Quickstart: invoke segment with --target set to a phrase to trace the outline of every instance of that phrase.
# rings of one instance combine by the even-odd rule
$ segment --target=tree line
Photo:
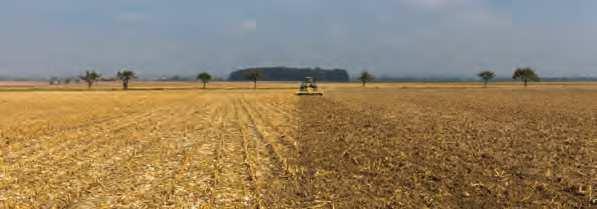
[[[535,70],[529,67],[524,67],[522,68],[516,68],[512,75],[512,79],[515,80],[521,81],[526,88],[529,82],[534,81],[532,82],[537,82],[542,81],[538,75]],[[496,77],[496,72],[489,70],[483,70],[476,75],[483,81],[483,87],[487,87],[488,83]],[[368,82],[375,80],[375,76],[368,71],[364,69],[360,74],[357,79],[357,80],[361,82],[364,88]]]
[[[135,72],[131,70],[125,68],[123,69],[122,69],[116,73],[116,78],[121,81],[123,89],[124,90],[128,90],[129,88],[129,82],[132,80],[137,78],[137,76]],[[80,80],[85,81],[83,82],[87,83],[88,88],[90,88],[97,82],[102,78],[102,75],[94,70],[86,70],[83,75],[79,76]]]
[[[123,90],[128,90],[130,81],[137,78],[137,74],[133,71],[125,68],[117,72],[115,78],[120,81],[121,81]],[[94,70],[87,70],[79,77],[80,81],[84,81],[87,85],[88,88],[90,88],[104,77],[99,73]],[[201,81],[203,84],[203,88],[206,88],[207,83],[213,79],[212,75],[206,72],[202,72],[197,75],[196,79]],[[51,79],[50,84],[53,83]]]
[[[535,71],[535,70],[529,67],[525,67],[521,68],[516,68],[512,76],[512,79],[521,81],[525,87],[527,87],[529,81],[537,82],[541,81],[540,77],[538,75]],[[487,87],[488,82],[496,77],[496,73],[490,70],[484,70],[486,71],[481,71],[477,76],[482,79],[484,83],[484,87]]]
[[[86,83],[88,88],[90,88],[100,80],[104,79],[102,75],[94,70],[87,70],[81,75],[77,79],[73,78],[67,78],[61,81],[55,77],[50,79],[50,84],[59,84],[63,82],[67,84],[74,82],[78,83],[82,81]],[[541,80],[535,70],[529,67],[525,67],[523,68],[516,68],[512,76],[512,79],[521,81],[525,87],[528,86],[528,82],[532,81],[537,82]],[[121,82],[123,90],[128,90],[130,81],[136,79],[137,75],[134,71],[124,68],[116,73],[115,78]],[[253,82],[253,88],[256,89],[258,81],[263,79],[264,75],[263,71],[259,69],[248,69],[241,72],[244,79],[249,80]],[[496,77],[496,72],[489,70],[483,70],[476,75],[483,81],[483,86],[486,87],[490,81]],[[364,88],[366,84],[375,80],[375,76],[367,70],[363,70],[356,79],[361,83]],[[214,79],[212,75],[206,72],[201,72],[195,78],[202,83],[202,88],[206,88],[208,83]]]
[[[347,71],[343,69],[325,69],[317,67],[313,68],[280,67],[258,67],[252,68],[240,69],[230,73],[228,79],[228,80],[233,81],[242,81],[251,80],[246,78],[245,74],[249,73],[252,71],[260,71],[263,80],[274,81],[299,81],[304,79],[304,77],[311,77],[315,78],[319,81],[340,82],[349,82],[349,75]]]

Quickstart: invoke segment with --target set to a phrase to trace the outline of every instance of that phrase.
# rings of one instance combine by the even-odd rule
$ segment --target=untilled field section
[[[296,99],[291,94],[263,93],[250,94],[236,93],[200,93],[157,92],[101,93],[21,93],[0,95],[2,155],[0,178],[0,207],[5,208],[252,208],[277,205],[281,197],[272,191],[283,190],[281,181],[288,181],[285,175],[291,168],[286,157],[289,153],[296,153],[294,106]]]
[[[597,93],[591,90],[535,89],[522,90],[502,89],[339,89],[328,91],[325,97],[297,97],[289,90],[78,92],[5,92],[0,95],[0,208],[543,208],[592,208],[591,200],[597,196]]]

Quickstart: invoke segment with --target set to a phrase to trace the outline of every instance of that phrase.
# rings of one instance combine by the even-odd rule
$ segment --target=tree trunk
[[[256,89],[257,80],[254,80],[254,89]]]
[[[89,90],[92,86],[93,82],[89,81],[87,82],[88,84],[88,88]]]
[[[366,85],[366,81],[362,81],[362,87],[365,87]]]
[[[524,79],[524,87],[526,88],[528,84],[527,85],[528,81],[527,79]]]
[[[123,88],[124,90],[128,90],[128,80],[124,80],[123,83]]]
[[[486,79],[484,82],[484,88],[487,88],[488,81]]]
[[[206,87],[206,82],[203,82],[203,89],[207,88]]]

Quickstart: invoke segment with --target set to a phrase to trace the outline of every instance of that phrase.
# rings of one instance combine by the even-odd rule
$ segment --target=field
[[[362,89],[356,84],[321,84],[327,90],[324,97],[294,97],[294,83],[265,83],[259,90],[245,89],[249,83],[214,83],[209,90],[197,89],[198,84],[180,83],[145,83],[130,91],[117,91],[117,84],[103,84],[94,91],[85,91],[83,86],[21,86],[12,84],[0,89],[0,208],[333,208],[597,208],[597,173],[597,83],[557,83],[534,85],[526,89],[517,84],[505,83],[485,89],[471,83],[457,84],[374,84]]]

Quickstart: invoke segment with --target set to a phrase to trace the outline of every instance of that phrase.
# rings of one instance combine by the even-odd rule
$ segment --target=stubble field
[[[515,85],[484,89],[467,86],[439,85],[427,88],[422,84],[400,85],[382,84],[364,89],[328,84],[325,97],[297,97],[284,84],[284,88],[259,89],[142,91],[0,91],[0,208],[592,208],[591,200],[597,196],[597,85],[589,84],[564,86],[546,85],[525,89]]]

